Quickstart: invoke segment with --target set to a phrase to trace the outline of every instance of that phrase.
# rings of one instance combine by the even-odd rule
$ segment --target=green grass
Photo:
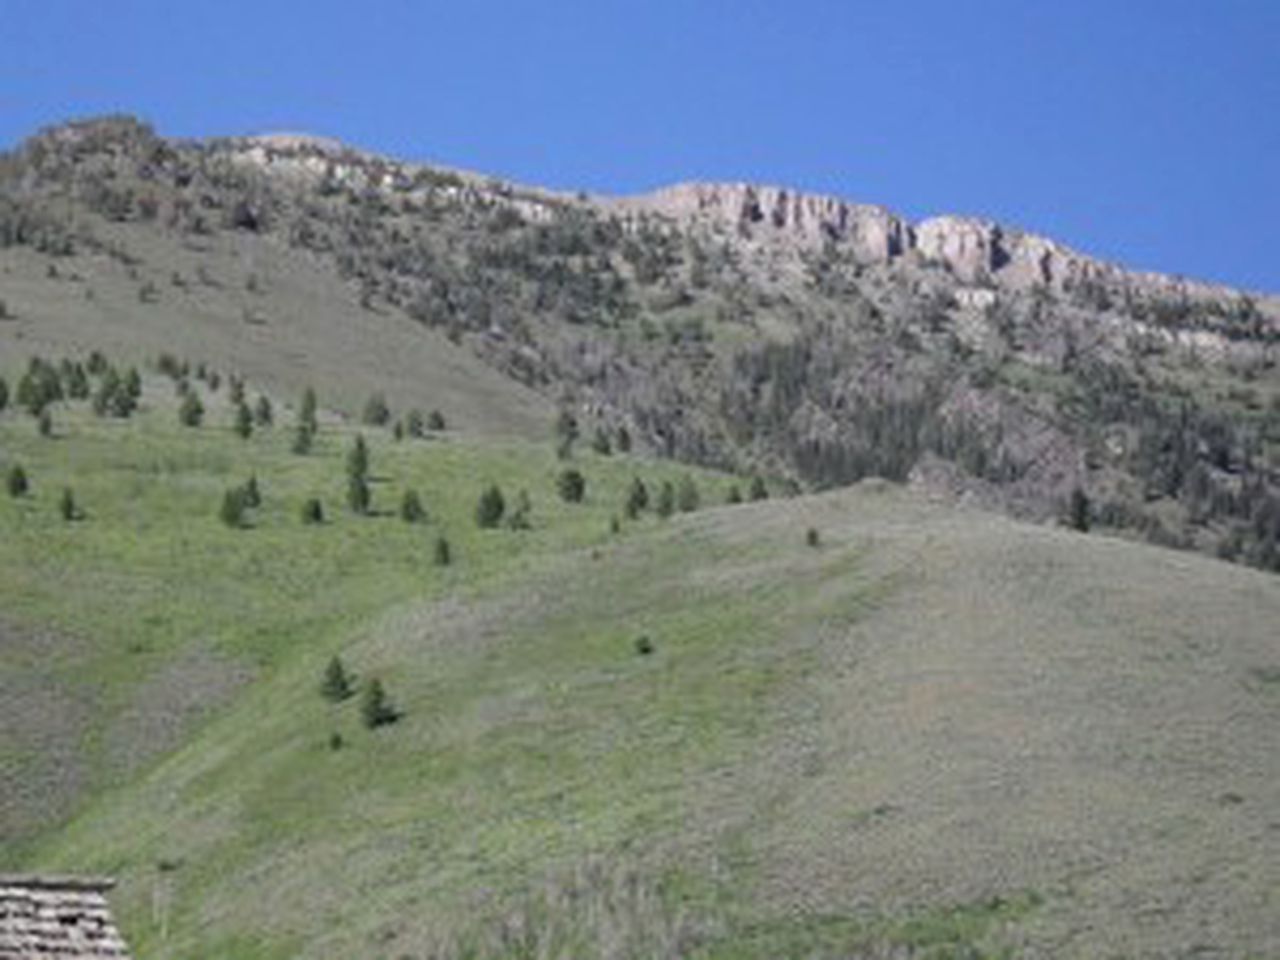
[[[451,434],[401,443],[370,429],[375,517],[345,511],[343,461],[357,430],[328,419],[311,456],[291,455],[284,425],[241,441],[219,396],[204,428],[179,428],[170,385],[148,380],[143,414],[126,423],[59,408],[55,438],[42,440],[25,414],[0,415],[0,462],[23,462],[34,484],[29,498],[0,500],[0,763],[8,783],[37,785],[2,801],[4,866],[118,875],[114,906],[138,957],[431,956],[540,955],[689,956],[713,959],[840,955],[897,946],[917,957],[1008,956],[1020,942],[1059,943],[1086,926],[1085,947],[1170,945],[1211,921],[1241,954],[1269,936],[1267,826],[1255,816],[1277,798],[1270,681],[1280,597],[1273,578],[1210,561],[936,506],[881,484],[828,495],[717,508],[609,528],[633,476],[677,481],[686,468],[636,457],[577,456],[589,485],[582,505],[556,496],[553,446]],[[360,681],[378,677],[403,717],[388,727],[364,729],[355,699],[332,705],[318,691],[325,664],[337,652]],[[487,483],[532,497],[532,530],[479,530],[472,511]],[[1217,878],[1188,921],[1148,929],[1133,902],[1186,902],[1190,873]],[[216,515],[223,491],[254,473],[265,497],[246,530],[227,529]],[[409,526],[393,513],[403,488],[419,490],[430,520]],[[67,524],[56,509],[62,486],[73,486],[86,519]],[[719,503],[732,478],[696,471],[705,503]],[[323,499],[330,522],[304,527],[298,510],[309,496]],[[434,538],[443,533],[455,545],[453,566],[434,565]],[[514,917],[525,938],[495,948]]]

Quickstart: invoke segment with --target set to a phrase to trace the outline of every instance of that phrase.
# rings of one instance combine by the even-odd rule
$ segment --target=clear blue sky
[[[200,136],[287,129],[320,133],[401,157],[435,161],[549,186],[629,193],[684,179],[746,179],[776,182],[886,205],[915,218],[946,211],[989,215],[1127,264],[1280,292],[1280,0],[972,0],[776,0],[541,0],[537,2],[223,2],[190,4],[136,0],[0,0],[0,144],[13,144],[40,126],[75,116],[121,111],[139,114],[167,135]]]

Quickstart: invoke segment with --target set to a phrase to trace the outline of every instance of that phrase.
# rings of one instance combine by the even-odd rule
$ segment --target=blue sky
[[[322,133],[397,156],[435,161],[549,186],[619,193],[686,179],[746,179],[774,182],[883,204],[915,218],[946,211],[987,215],[1127,264],[1280,292],[1280,3],[1275,0],[1076,0],[1072,2],[759,0],[542,0],[538,2],[222,2],[185,5],[147,0],[0,0],[0,144],[12,144],[41,126],[74,116],[120,111],[139,114],[170,136],[203,136],[287,129]]]

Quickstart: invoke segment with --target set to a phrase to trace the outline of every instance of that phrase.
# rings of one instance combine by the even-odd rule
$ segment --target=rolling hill
[[[678,957],[1270,956],[1280,948],[1280,582],[1268,570],[1138,542],[1134,533],[1269,568],[1277,539],[1275,301],[1099,265],[1045,241],[979,222],[908,224],[885,211],[749,187],[688,187],[629,201],[554,195],[294,137],[176,144],[118,118],[53,129],[0,161],[0,358],[0,474],[27,478],[0,498],[0,867],[117,875],[116,914],[138,957]],[[367,443],[369,509],[349,506],[356,437]],[[1084,494],[1088,534],[1052,522],[1073,490]],[[375,678],[390,697],[394,723],[362,722]],[[501,522],[478,524],[478,499],[493,484],[505,495]],[[318,425],[299,452],[303,391],[319,394]],[[326,698],[321,687],[337,656],[354,695]],[[409,429],[412,411],[443,413],[445,428]],[[385,423],[364,409],[376,393],[391,407]],[[400,515],[411,490],[426,516]]]

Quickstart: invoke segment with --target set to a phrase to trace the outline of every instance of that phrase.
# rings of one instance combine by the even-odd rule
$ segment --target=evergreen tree
[[[450,544],[448,540],[442,536],[436,538],[434,546],[434,560],[437,566],[448,566],[452,561],[452,554]]]
[[[602,428],[597,428],[594,435],[592,445],[595,452],[603,456],[609,456],[612,452],[612,444],[608,433]]]
[[[198,427],[203,420],[204,408],[195,390],[188,390],[179,407],[179,420],[182,425],[189,427]]]
[[[477,504],[476,511],[476,519],[479,526],[483,528],[493,528],[498,526],[501,521],[505,511],[505,501],[500,489],[497,485],[490,485],[482,494]]]
[[[398,442],[403,440],[405,432],[403,421],[399,420],[396,420],[393,426],[392,431],[393,439]]]
[[[320,689],[323,697],[332,702],[339,702],[349,698],[354,691],[351,679],[341,659],[335,655],[329,661],[324,672]]]
[[[515,530],[528,530],[531,525],[529,518],[532,508],[531,500],[526,490],[521,489],[517,495],[515,506],[508,519],[509,528]]]
[[[87,364],[88,374],[95,376],[100,376],[105,373],[109,365],[104,354],[97,350],[95,350],[90,353]]]
[[[243,489],[245,506],[249,508],[257,508],[261,506],[261,496],[256,474],[251,474]]]
[[[131,367],[126,375],[124,379],[124,388],[132,399],[136,400],[140,399],[142,391],[142,383],[140,375],[136,368]]]
[[[700,504],[700,495],[697,487],[691,476],[686,474],[681,479],[678,490],[677,503],[679,510],[683,512],[691,512],[697,510]]]
[[[64,487],[62,491],[59,503],[59,508],[60,514],[64,520],[70,522],[78,519],[80,515],[75,500],[73,492],[70,487]]]
[[[265,427],[270,426],[273,422],[273,408],[270,400],[267,395],[261,394],[258,398],[254,408],[254,417],[256,424],[260,427]]]
[[[577,469],[566,469],[560,473],[557,479],[557,489],[561,497],[565,502],[574,503],[580,503],[585,495],[586,481],[582,474]]]
[[[769,494],[767,487],[763,478],[757,475],[752,479],[750,487],[749,496],[752,501],[758,501],[768,499]]]
[[[369,467],[369,452],[362,434],[357,434],[352,447],[348,453],[346,464],[349,477],[367,478]]]
[[[673,485],[668,481],[663,481],[659,493],[656,508],[658,516],[665,518],[670,517],[675,509],[675,491]]]
[[[400,517],[407,523],[418,523],[425,519],[426,512],[422,505],[419,495],[414,489],[404,490],[400,507]]]
[[[635,477],[629,490],[625,506],[625,512],[628,518],[633,520],[649,506],[649,495],[647,487],[640,478]]]
[[[19,464],[13,464],[6,473],[6,489],[10,496],[15,498],[24,496],[29,492],[30,484],[24,469]]]
[[[425,421],[422,412],[416,408],[407,412],[405,424],[408,435],[412,438],[420,438],[424,435],[425,429]]]
[[[364,476],[360,474],[351,474],[348,479],[348,488],[347,495],[349,508],[357,514],[364,515],[369,513],[371,502],[371,494],[369,486]]]
[[[433,431],[443,431],[447,429],[445,418],[439,410],[432,410],[428,417],[428,428]]]
[[[1071,528],[1081,532],[1088,532],[1091,525],[1091,505],[1088,497],[1080,487],[1075,487],[1071,493],[1068,506],[1068,524]]]
[[[567,459],[572,453],[572,448],[579,435],[579,429],[577,421],[571,412],[564,410],[558,415],[555,428],[557,440],[557,455],[562,459]]]
[[[295,428],[291,451],[296,454],[303,455],[309,453],[312,447],[314,431],[300,422]]]
[[[619,452],[625,454],[630,452],[632,445],[631,437],[629,432],[625,426],[618,428],[616,436],[616,447]]]
[[[0,376],[0,412],[3,412],[7,407],[9,400],[9,390],[8,385],[4,378]]]
[[[726,499],[726,503],[730,505],[740,504],[742,501],[742,495],[739,487],[736,483],[729,487]]]
[[[360,707],[361,717],[365,726],[371,729],[394,722],[399,718],[399,714],[391,704],[380,681],[374,677],[364,686]]]
[[[366,403],[363,411],[362,420],[366,425],[383,427],[391,420],[391,412],[384,395],[379,391],[370,396]]]
[[[47,438],[52,436],[53,428],[53,424],[52,415],[48,408],[41,410],[38,419],[38,433],[43,437]]]
[[[234,423],[234,430],[237,435],[243,439],[247,439],[252,435],[253,429],[253,417],[249,408],[244,402],[237,404]]]
[[[317,397],[315,391],[309,387],[304,392],[299,410],[298,425],[304,426],[312,435],[318,430],[317,412]]]
[[[86,400],[90,395],[91,390],[89,380],[83,365],[77,362],[70,366],[66,386],[66,392],[69,397],[76,400]]]
[[[322,503],[318,498],[309,498],[303,504],[301,511],[301,519],[304,525],[317,525],[324,523],[324,515]]]
[[[219,516],[225,525],[234,529],[243,526],[246,507],[244,490],[241,486],[227,490],[224,495],[220,509]]]
[[[806,542],[809,547],[816,548],[820,545],[820,536],[819,532],[816,528],[810,527],[806,532]]]
[[[238,406],[244,404],[245,400],[244,382],[240,377],[233,375],[229,377],[229,402]]]

